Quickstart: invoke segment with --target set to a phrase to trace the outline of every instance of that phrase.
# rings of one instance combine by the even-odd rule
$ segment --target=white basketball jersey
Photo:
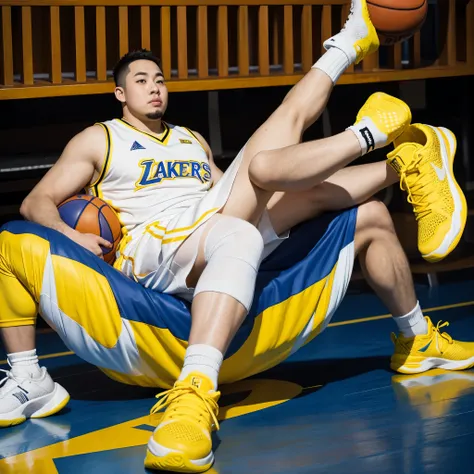
[[[185,128],[164,123],[164,132],[158,137],[139,130],[122,119],[115,119],[99,124],[104,127],[107,137],[107,149],[102,171],[97,180],[88,187],[88,192],[106,200],[118,213],[125,233],[129,233],[139,226],[178,214],[202,199],[211,186],[211,173],[206,152],[192,132]]]
[[[88,192],[105,200],[117,211],[123,227],[123,237],[117,251],[114,267],[144,286],[155,290],[187,297],[192,297],[192,289],[187,289],[186,278],[194,261],[190,259],[187,266],[178,268],[173,263],[173,258],[183,241],[224,206],[229,196],[243,156],[243,149],[237,156],[234,161],[215,185],[211,187],[211,174],[207,154],[195,136],[187,128],[164,124],[165,130],[161,136],[157,137],[139,130],[120,118],[100,124],[105,130],[107,138],[107,150],[102,171],[96,181],[88,186]]]

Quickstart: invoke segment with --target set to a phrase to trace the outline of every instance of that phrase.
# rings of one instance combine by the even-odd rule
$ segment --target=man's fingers
[[[99,245],[100,245],[107,248],[111,248],[114,246],[110,242],[106,240],[101,237],[98,237]]]

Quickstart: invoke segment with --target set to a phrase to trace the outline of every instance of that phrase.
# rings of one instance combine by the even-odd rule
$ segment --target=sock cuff
[[[185,357],[189,356],[198,355],[203,355],[214,358],[223,360],[223,354],[216,348],[212,346],[205,344],[193,344],[189,345],[186,351]]]
[[[187,349],[184,360],[184,367],[191,365],[205,365],[213,368],[218,371],[223,361],[223,354],[217,349],[209,345],[201,344],[190,345]]]
[[[364,118],[361,121],[347,128],[346,130],[351,130],[356,136],[359,142],[361,149],[362,156],[363,155],[375,149],[375,138],[368,124],[364,122]]]
[[[212,346],[205,344],[194,344],[187,347],[184,360],[184,364],[178,380],[183,380],[192,372],[197,371],[209,377],[213,384],[214,390],[217,390],[218,382],[218,376],[221,365],[223,361],[223,355],[219,350]]]
[[[321,70],[328,75],[331,79],[333,83],[336,83],[339,78],[346,70],[350,63],[349,59],[345,53],[341,50],[337,48],[331,48],[327,51],[326,51],[312,67],[312,68],[316,68]]]
[[[418,300],[416,306],[408,313],[404,315],[400,316],[394,316],[394,319],[399,329],[404,336],[410,338],[419,335],[423,335],[427,334],[428,326],[425,318],[421,309]]]
[[[422,313],[421,308],[418,300],[417,303],[415,307],[408,313],[404,315],[396,317],[398,318],[396,319],[410,323],[416,322],[418,321],[420,317],[420,313]]]
[[[7,354],[7,358],[11,365],[30,365],[38,363],[38,357],[35,349],[31,350]]]

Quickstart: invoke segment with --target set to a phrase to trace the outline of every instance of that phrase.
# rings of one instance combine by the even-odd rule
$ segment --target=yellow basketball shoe
[[[408,193],[408,200],[412,205],[418,224],[418,247],[423,258],[430,262],[437,262],[444,258],[455,249],[461,237],[465,227],[467,218],[467,203],[464,195],[454,176],[453,169],[453,164],[456,151],[456,137],[450,130],[443,128],[437,128],[421,124],[412,124],[395,142],[395,150],[387,155],[389,165],[400,175],[400,187]]]
[[[378,50],[380,44],[378,36],[370,18],[366,0],[352,0],[350,12],[344,26],[339,33],[324,41],[323,46],[327,50],[333,47],[340,49],[347,55],[350,62],[358,64],[361,61],[368,55]]]
[[[357,115],[355,124],[347,128],[353,131],[359,140],[363,154],[375,149],[383,147],[391,143],[404,132],[410,124],[412,116],[410,109],[406,103],[399,99],[381,92],[378,92],[371,95],[359,111]]]
[[[421,373],[433,368],[440,368],[448,370],[462,370],[474,366],[474,342],[462,342],[453,340],[449,334],[439,331],[442,328],[449,325],[448,321],[443,323],[439,322],[436,326],[433,325],[430,318],[425,316],[428,326],[427,334],[408,338],[405,337],[401,334],[397,336],[392,332],[392,341],[396,347],[393,355],[392,355],[390,367],[395,371],[406,374]]]
[[[408,403],[424,418],[432,418],[444,416],[449,413],[454,401],[460,397],[474,392],[474,371],[457,372],[447,371],[440,369],[434,369],[422,374],[408,375],[394,375],[392,378],[392,386],[398,400]]]
[[[185,380],[176,382],[171,390],[160,393],[157,397],[162,399],[152,408],[151,413],[155,413],[166,407],[162,420],[155,430],[148,444],[145,462],[145,468],[185,473],[192,473],[203,472],[209,469],[215,460],[212,450],[211,431],[219,428],[217,417],[220,392],[214,391],[212,382],[204,375],[198,372],[193,372]]]

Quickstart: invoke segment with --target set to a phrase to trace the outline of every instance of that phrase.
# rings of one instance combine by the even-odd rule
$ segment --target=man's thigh
[[[256,147],[254,137],[252,138],[239,153],[236,158],[239,162],[238,167],[231,190],[226,203],[222,209],[221,214],[239,218],[247,221],[256,226],[259,222],[269,200],[273,196],[274,192],[261,189],[252,182],[249,177],[249,166],[252,159],[257,153],[265,148],[262,143],[262,148]]]
[[[279,235],[284,233],[296,225],[319,215],[328,209],[326,192],[320,185],[308,191],[294,193],[284,192],[269,193],[253,185],[248,176],[248,165],[243,161],[238,171],[232,191],[226,204],[221,212],[223,214],[241,218],[255,225],[259,222],[265,209],[267,209],[274,231]]]
[[[280,235],[288,231],[295,226],[303,222],[316,217],[329,209],[325,200],[325,191],[319,186],[310,190],[296,193],[282,192],[275,193],[268,202],[267,207],[271,223],[276,234]]]
[[[297,205],[300,201],[307,211],[302,213],[305,217],[308,212],[310,207],[306,204],[306,197],[312,195],[312,192],[294,193],[283,199],[289,193],[281,192],[272,192],[264,190],[253,184],[249,177],[249,166],[251,159],[255,154],[256,146],[249,147],[248,145],[239,153],[242,154],[240,163],[231,192],[226,203],[221,212],[224,215],[229,215],[243,219],[255,225],[257,225],[265,209],[273,207],[278,203],[283,200],[283,206],[278,206],[282,213],[286,214],[288,209],[291,214],[291,207],[293,200]],[[314,217],[314,215],[308,215],[307,218]]]
[[[239,167],[231,192],[226,203],[221,211],[222,214],[240,218],[249,222],[254,225],[257,225],[265,208],[268,201],[271,197],[273,193],[264,190],[254,185],[249,178],[248,170],[249,166],[249,161],[245,158],[249,155],[243,150],[244,155]]]
[[[250,162],[259,152],[281,148],[296,144],[301,142],[301,127],[296,127],[288,117],[284,107],[280,106],[274,112],[253,134],[241,151],[242,159],[230,196],[221,213],[244,219],[256,226],[269,200],[274,193],[262,189],[254,185],[250,180],[248,171]]]
[[[270,219],[277,234],[283,233],[300,223],[318,216],[324,212],[344,210],[364,202],[371,197],[383,187],[381,183],[385,180],[379,173],[374,175],[375,168],[363,165],[344,168],[337,172],[325,181],[304,192],[278,192],[272,196],[267,205]]]

